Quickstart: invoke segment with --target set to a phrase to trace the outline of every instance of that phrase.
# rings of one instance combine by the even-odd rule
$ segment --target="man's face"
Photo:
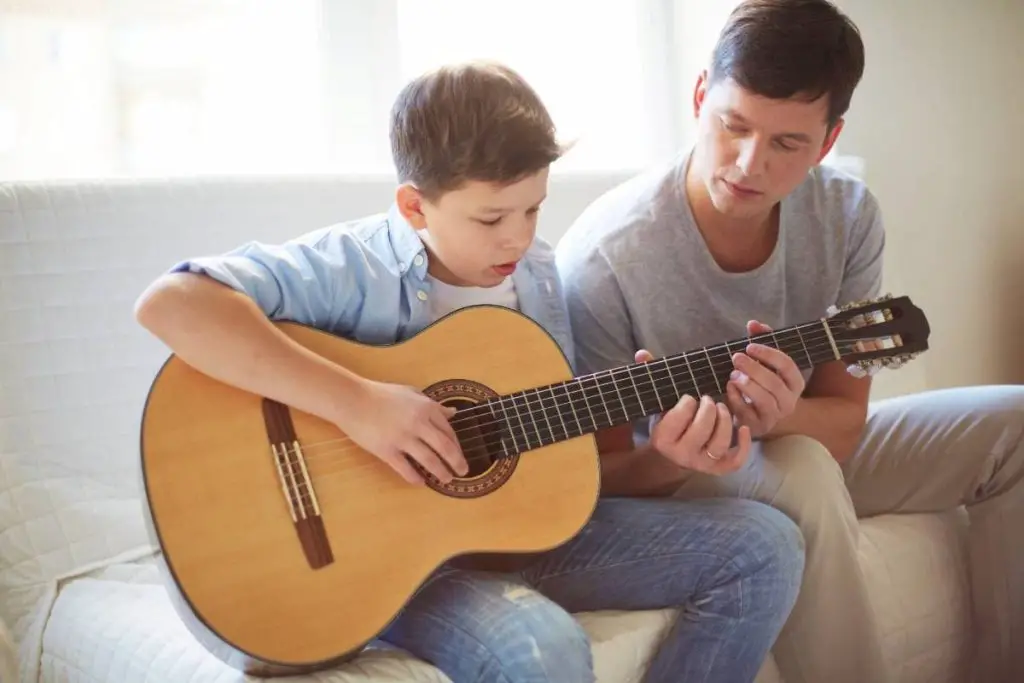
[[[708,89],[706,75],[701,75],[695,91],[694,105],[698,123],[697,143],[690,170],[698,175],[718,212],[733,218],[754,218],[768,213],[776,203],[795,189],[830,150],[842,127],[842,122],[829,132],[827,118],[827,96],[812,102],[799,99],[773,100],[749,92],[730,79],[721,79]]]

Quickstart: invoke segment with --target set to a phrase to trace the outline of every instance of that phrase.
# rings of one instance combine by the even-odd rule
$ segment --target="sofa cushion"
[[[243,680],[238,674],[207,653],[192,637],[178,618],[165,593],[154,563],[121,563],[65,585],[53,606],[42,644],[41,681],[106,682],[116,680],[187,683]],[[969,623],[961,512],[940,515],[886,516],[862,521],[861,558],[884,634],[887,657],[900,683],[963,683]],[[672,610],[639,612],[601,612],[576,615],[592,638],[599,679],[602,683],[636,682],[655,644],[671,622]],[[336,670],[287,680],[327,683],[450,683],[440,672],[400,651],[379,648]],[[756,683],[781,683],[774,663],[770,658],[762,669]]]

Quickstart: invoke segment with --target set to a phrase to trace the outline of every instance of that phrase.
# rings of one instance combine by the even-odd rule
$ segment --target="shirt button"
[[[414,265],[418,267],[422,265],[424,260],[422,255],[417,255],[414,259]]]
[[[419,290],[417,293],[417,297],[422,301],[426,301],[428,297],[427,293],[423,290]]]

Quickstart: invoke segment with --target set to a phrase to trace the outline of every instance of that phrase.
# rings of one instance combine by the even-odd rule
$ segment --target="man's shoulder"
[[[666,219],[666,214],[677,211],[675,205],[679,200],[679,160],[657,166],[633,176],[602,193],[584,209],[558,242],[556,251],[560,267],[564,263],[567,269],[574,260],[588,257],[597,252],[609,253],[615,251],[615,246],[624,240],[635,240],[645,228],[654,227]]]
[[[831,224],[858,224],[867,213],[872,215],[878,211],[878,200],[864,180],[854,173],[831,163],[820,164],[812,169],[805,180],[794,192],[792,197],[800,212],[805,215],[812,215]]]

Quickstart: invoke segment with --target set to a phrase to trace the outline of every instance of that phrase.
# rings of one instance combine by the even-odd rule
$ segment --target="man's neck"
[[[716,209],[701,179],[688,171],[685,182],[685,194],[697,227],[714,259],[722,269],[728,272],[745,272],[759,267],[770,257],[777,241],[779,221],[779,204],[774,205],[766,214],[737,218],[725,216]]]

